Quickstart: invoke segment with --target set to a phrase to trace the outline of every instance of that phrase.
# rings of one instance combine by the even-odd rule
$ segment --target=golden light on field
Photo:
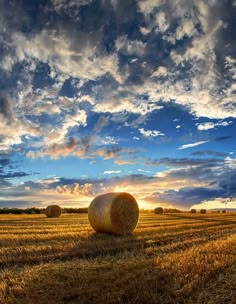
[[[105,234],[96,235],[89,224],[87,214],[63,214],[60,218],[54,219],[46,218],[44,214],[22,215],[0,215],[2,249],[0,249],[0,262],[4,268],[0,275],[0,303],[8,304],[17,303],[16,299],[21,299],[19,303],[52,304],[65,303],[65,299],[74,299],[75,295],[80,303],[114,303],[118,297],[124,303],[131,299],[132,303],[146,303],[155,304],[157,297],[162,304],[185,302],[189,304],[203,303],[211,303],[217,293],[219,299],[218,304],[225,303],[224,299],[229,299],[228,303],[235,303],[234,299],[235,273],[236,257],[234,253],[236,242],[236,219],[235,214],[214,214],[208,213],[203,216],[199,214],[182,213],[181,215],[171,214],[161,215],[141,212],[138,225],[134,231],[134,236],[119,237]]]

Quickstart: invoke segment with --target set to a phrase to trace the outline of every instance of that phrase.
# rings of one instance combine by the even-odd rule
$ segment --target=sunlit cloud
[[[178,150],[182,150],[185,149],[190,148],[204,144],[210,141],[200,141],[198,142],[187,144],[185,144],[179,147]]]

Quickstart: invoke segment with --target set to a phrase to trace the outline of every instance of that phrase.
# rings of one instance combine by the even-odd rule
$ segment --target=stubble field
[[[114,303],[130,304],[137,303],[160,303],[165,304],[177,303],[195,304],[200,303],[219,304],[236,304],[236,214],[183,214],[159,215],[144,213],[140,215],[139,223],[133,235],[123,236],[116,236],[94,233],[87,220],[87,214],[63,214],[59,219],[50,219],[42,215],[0,215],[0,304],[39,304]]]

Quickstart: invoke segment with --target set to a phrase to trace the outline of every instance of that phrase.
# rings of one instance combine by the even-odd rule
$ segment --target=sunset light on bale
[[[60,217],[62,212],[60,207],[57,205],[51,205],[47,207],[46,210],[46,216],[52,218],[56,218]]]
[[[98,232],[105,232],[117,234],[127,234],[132,233],[136,226],[138,222],[139,214],[139,208],[137,203],[134,197],[128,193],[122,192],[124,193],[109,193],[97,196],[91,203],[88,210],[88,218],[91,225],[94,230]]]

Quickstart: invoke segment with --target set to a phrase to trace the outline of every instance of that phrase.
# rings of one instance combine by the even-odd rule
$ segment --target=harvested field
[[[179,303],[214,303],[218,304],[226,303],[235,304],[236,283],[236,214],[187,214],[158,215],[151,213],[141,213],[138,226],[132,235],[117,236],[99,233],[95,233],[88,223],[87,214],[64,214],[59,218],[47,218],[43,215],[0,215],[0,304],[27,304],[123,303],[160,303],[164,304]]]

